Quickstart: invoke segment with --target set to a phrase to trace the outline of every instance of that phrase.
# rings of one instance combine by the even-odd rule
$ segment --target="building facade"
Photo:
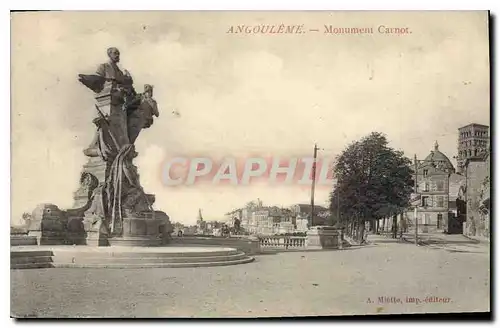
[[[326,224],[328,215],[325,213],[329,213],[328,209],[322,206],[316,205],[314,207],[314,222],[311,222],[311,208],[312,208],[310,204],[295,204],[289,207],[291,211],[293,216],[297,219],[307,219],[308,223],[308,227],[313,226],[324,225]]]
[[[473,123],[458,129],[458,147],[457,168],[457,172],[462,173],[464,172],[465,164],[466,160],[476,157],[480,156],[486,152],[489,148],[489,126]]]
[[[416,197],[413,197],[412,206],[404,216],[413,227],[415,220],[418,220],[419,231],[424,232],[448,232],[450,222],[448,222],[450,216],[456,208],[455,203],[460,185],[464,179],[464,177],[455,173],[455,170],[449,158],[439,150],[439,146],[436,141],[434,149],[423,161],[419,161],[417,168],[416,179]],[[415,219],[415,206],[417,210],[417,216]]]
[[[236,218],[240,219],[241,225],[245,233],[256,235],[265,235],[288,234],[296,232],[303,232],[307,231],[310,220],[310,205],[300,204],[293,205],[289,208],[273,206],[264,206],[260,202],[250,202],[255,206],[251,206],[231,211],[225,214],[225,222],[228,222]],[[315,206],[316,220],[319,224],[325,221],[330,212],[324,207],[320,206]]]
[[[468,236],[481,237],[489,239],[490,235],[490,186],[491,182],[490,175],[490,153],[484,153],[482,157],[476,157],[468,159],[465,164],[465,168],[466,186],[461,195],[466,205],[466,220],[463,233]]]

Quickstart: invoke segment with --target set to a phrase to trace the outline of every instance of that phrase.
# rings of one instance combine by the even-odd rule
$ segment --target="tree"
[[[22,215],[22,218],[24,222],[24,226],[27,227],[29,227],[30,223],[32,219],[32,215],[30,213],[26,212],[25,211]]]
[[[247,203],[246,202],[245,208],[249,210],[256,210],[262,206],[262,203],[259,198],[257,201],[251,201]]]
[[[389,148],[387,138],[382,133],[374,132],[358,141],[351,143],[338,157],[334,170],[337,180],[337,184],[330,196],[330,209],[332,213],[337,213],[337,205],[340,216],[336,222],[347,228],[347,233],[362,242],[364,241],[364,235],[365,223],[382,217],[400,214],[408,205],[413,186],[411,163],[410,159],[404,157],[403,152]]]
[[[241,227],[241,223],[240,221],[237,217],[235,218],[234,219],[234,230],[236,234],[239,233]]]

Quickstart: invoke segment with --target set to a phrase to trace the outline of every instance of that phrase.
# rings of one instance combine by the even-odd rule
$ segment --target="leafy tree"
[[[358,141],[351,143],[338,157],[334,170],[337,180],[337,185],[332,192],[330,198],[330,208],[332,215],[336,216],[337,206],[340,217],[336,218],[336,223],[347,228],[347,232],[362,242],[364,237],[365,222],[392,215],[393,217],[402,212],[409,206],[409,201],[413,186],[411,163],[410,159],[404,157],[403,152],[389,148],[387,138],[382,133],[374,132]]]
[[[255,201],[251,201],[247,203],[246,202],[245,208],[249,210],[256,210],[260,207],[262,206],[262,202],[259,200]]]
[[[32,219],[32,215],[30,213],[26,212],[25,212],[22,214],[22,218],[24,222],[24,226],[27,228],[28,228]]]

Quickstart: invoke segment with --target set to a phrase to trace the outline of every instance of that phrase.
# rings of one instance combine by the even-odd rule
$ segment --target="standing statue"
[[[150,246],[164,244],[168,242],[173,229],[167,214],[153,209],[154,195],[145,193],[140,183],[139,175],[133,161],[137,155],[134,144],[142,129],[151,127],[153,123],[153,116],[159,117],[157,104],[153,97],[153,86],[145,85],[143,94],[138,94],[134,89],[132,76],[127,70],[123,70],[117,65],[120,61],[120,52],[116,47],[107,49],[108,61],[98,66],[94,75],[79,74],[79,81],[93,92],[96,102],[94,110],[96,115],[93,121],[96,128],[92,142],[84,151],[89,160],[83,167],[78,190],[74,194],[74,206],[66,210],[60,210],[55,204],[39,204],[33,212],[33,218],[28,229],[29,235],[36,236],[39,244],[83,244],[99,246],[118,245]]]
[[[131,74],[126,70],[122,70],[118,65],[121,56],[118,48],[112,47],[107,50],[108,62],[99,65],[95,74],[89,75],[79,74],[79,81],[95,93],[96,103],[96,117],[93,121],[97,129],[91,145],[84,151],[85,155],[91,158],[88,167],[90,173],[100,177],[98,186],[89,202],[98,202],[88,207],[92,208],[94,223],[97,216],[102,218],[103,225],[108,228],[108,235],[118,237],[157,234],[162,230],[162,235],[172,230],[168,226],[165,230],[165,224],[169,224],[168,217],[165,213],[153,210],[154,195],[146,194],[141,186],[137,169],[133,163],[133,159],[137,156],[134,144],[142,129],[151,127],[153,123],[153,116],[159,117],[157,104],[153,97],[153,87],[145,84],[143,93],[139,94],[135,91]],[[153,230],[149,231],[151,226]]]

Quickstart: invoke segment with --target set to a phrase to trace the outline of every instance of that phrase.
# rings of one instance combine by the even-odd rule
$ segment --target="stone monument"
[[[61,211],[54,204],[40,204],[33,213],[33,223],[28,231],[32,235],[39,235],[41,241],[43,233],[60,237],[61,232],[53,233],[44,230],[44,219],[54,221],[54,213],[58,213],[59,220],[65,228],[61,243],[96,245],[96,246],[115,245],[151,246],[167,243],[173,229],[167,214],[153,209],[154,195],[145,193],[140,183],[137,167],[133,164],[133,160],[138,154],[135,150],[134,144],[142,129],[151,127],[153,123],[153,116],[159,117],[157,104],[153,97],[153,86],[145,84],[143,93],[137,93],[133,85],[133,78],[127,70],[121,70],[117,65],[120,59],[120,51],[116,48],[109,48],[107,52],[110,61],[98,66],[96,73],[91,75],[79,74],[79,81],[93,92],[96,102],[94,110],[96,115],[93,121],[96,129],[92,142],[82,153],[89,158],[82,170],[79,189],[74,193],[74,205],[72,209]]]

